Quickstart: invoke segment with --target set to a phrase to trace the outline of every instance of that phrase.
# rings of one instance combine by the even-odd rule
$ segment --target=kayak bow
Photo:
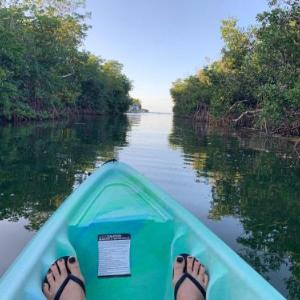
[[[96,171],[67,198],[26,247],[0,281],[0,294],[2,300],[27,300],[44,299],[41,289],[41,284],[50,265],[59,257],[71,255],[77,256],[86,282],[87,299],[117,300],[122,299],[134,300],[141,299],[162,299],[169,300],[173,299],[172,276],[172,265],[175,257],[181,253],[188,253],[198,258],[207,268],[210,280],[206,299],[269,299],[285,299],[239,256],[197,219],[170,196],[127,165],[117,162],[109,162]],[[98,277],[98,237],[109,234],[125,234],[131,238],[130,255],[130,276],[110,277]]]

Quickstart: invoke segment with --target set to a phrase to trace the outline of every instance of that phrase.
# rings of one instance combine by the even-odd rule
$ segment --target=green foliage
[[[122,65],[116,61],[105,61],[89,53],[83,53],[82,63],[80,67],[81,81],[81,93],[77,101],[77,106],[83,109],[91,112],[95,110],[100,113],[104,113],[107,112],[115,114],[126,112],[131,102],[131,99],[128,94],[131,88],[131,83],[128,79],[122,72]]]
[[[271,10],[258,15],[257,19],[260,25],[245,30],[237,27],[237,21],[233,19],[222,21],[221,32],[225,45],[222,51],[222,58],[200,71],[206,78],[205,82],[199,78],[199,82],[194,82],[192,86],[188,83],[191,77],[176,81],[171,88],[171,94],[175,104],[174,109],[175,113],[180,115],[199,113],[199,106],[203,101],[202,93],[206,93],[206,102],[209,106],[209,111],[212,118],[222,119],[229,118],[233,124],[241,126],[252,126],[279,133],[300,135],[300,96],[299,92],[300,72],[300,1],[270,1]]]
[[[130,81],[121,71],[123,66],[119,62],[112,60],[106,61],[103,65],[103,80],[105,84],[104,96],[108,106],[108,110],[113,113],[118,113],[127,111],[131,102],[131,98],[128,96],[128,92],[132,89],[132,85]]]
[[[176,99],[176,104],[174,108],[174,113],[181,114],[185,115],[190,114],[196,110],[199,104],[209,104],[209,96],[207,92],[208,88],[206,84],[201,82],[197,76],[191,76],[183,80],[178,80],[174,82],[172,87],[170,91],[173,99]]]
[[[72,111],[85,111],[91,113],[120,113],[125,112],[130,102],[129,92],[131,85],[128,79],[122,72],[122,66],[116,62],[106,62],[88,53],[82,52],[80,48],[88,27],[84,22],[84,16],[76,13],[76,9],[82,5],[82,1],[75,0],[61,1],[57,0],[45,1],[23,0],[25,1],[1,1],[0,7],[0,119],[41,119],[59,116]]]
[[[137,105],[141,107],[142,105],[141,104],[141,100],[137,98],[131,98],[131,105]]]

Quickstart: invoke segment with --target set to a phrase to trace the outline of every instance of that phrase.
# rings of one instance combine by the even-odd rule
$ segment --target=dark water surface
[[[169,114],[145,114],[141,115],[130,115],[118,118],[88,118],[70,122],[55,122],[23,125],[19,127],[9,125],[0,128],[0,277],[40,227],[60,204],[66,196],[86,178],[86,173],[101,165],[102,162],[113,157],[130,164],[168,192],[195,215],[275,286],[282,294],[291,299],[300,299],[300,163],[293,155],[291,146],[287,140],[275,138],[268,138],[255,134],[207,130],[201,127],[195,128],[187,121],[175,119]]]

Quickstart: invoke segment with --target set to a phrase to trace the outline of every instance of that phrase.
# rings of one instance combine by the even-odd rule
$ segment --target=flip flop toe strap
[[[188,273],[184,273],[177,282],[174,288],[174,294],[175,300],[177,299],[177,294],[180,287],[186,278],[187,278],[193,282],[196,287],[197,287],[202,294],[205,300],[206,298],[206,292],[205,290],[199,282],[193,277],[189,274]]]
[[[59,300],[60,297],[69,281],[71,280],[75,282],[81,287],[85,294],[85,287],[83,281],[77,277],[71,274],[69,274],[64,281],[58,290],[55,296],[54,300]]]

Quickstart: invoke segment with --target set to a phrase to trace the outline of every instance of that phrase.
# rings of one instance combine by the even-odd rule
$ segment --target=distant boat
[[[172,264],[176,256],[182,253],[188,253],[197,257],[206,267],[210,278],[206,299],[217,300],[223,299],[264,300],[284,299],[277,291],[232,250],[195,217],[170,196],[127,165],[117,162],[109,162],[96,171],[70,195],[53,215],[38,232],[0,281],[0,290],[1,300],[29,300],[44,299],[41,289],[41,284],[49,267],[57,258],[70,255],[77,256],[86,284],[87,299],[117,300],[164,299],[173,299],[172,276]],[[99,237],[117,236],[128,238],[128,269],[125,277],[98,277],[101,264]]]

